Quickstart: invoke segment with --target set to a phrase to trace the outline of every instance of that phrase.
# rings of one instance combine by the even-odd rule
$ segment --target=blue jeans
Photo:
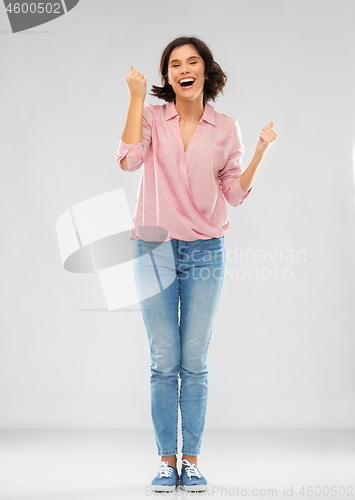
[[[167,456],[178,454],[178,405],[180,405],[183,442],[182,453],[189,455],[199,455],[204,426],[207,403],[207,385],[208,375],[206,358],[223,283],[225,267],[225,257],[224,236],[205,240],[185,241],[174,239],[162,243],[139,240],[133,240],[133,268],[139,302],[147,332],[151,353],[151,411],[158,451],[158,455]],[[179,391],[179,375],[181,383]]]

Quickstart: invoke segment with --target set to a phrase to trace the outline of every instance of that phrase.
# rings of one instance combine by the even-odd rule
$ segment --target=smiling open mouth
[[[179,83],[180,87],[186,90],[186,89],[190,89],[193,86],[195,82],[195,80],[191,78],[186,78],[188,79],[182,79]]]

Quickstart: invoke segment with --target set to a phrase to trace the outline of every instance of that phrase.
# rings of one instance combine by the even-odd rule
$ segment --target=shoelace
[[[183,459],[182,462],[183,465],[186,465],[185,469],[190,479],[191,479],[191,476],[197,476],[199,479],[201,476],[201,474],[196,466],[192,464],[192,465],[185,459]]]
[[[159,467],[157,475],[159,474],[159,478],[164,477],[170,477],[173,471],[173,469],[168,467],[168,463],[163,461],[162,460],[160,467]]]

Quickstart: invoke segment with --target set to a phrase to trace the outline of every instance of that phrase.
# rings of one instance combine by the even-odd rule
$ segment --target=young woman
[[[271,123],[262,129],[252,162],[244,172],[241,160],[244,151],[238,122],[229,116],[217,112],[210,103],[224,88],[227,78],[205,43],[194,37],[179,37],[171,42],[162,53],[160,65],[162,87],[153,86],[151,94],[165,101],[163,105],[144,104],[146,93],[146,81],[143,75],[131,66],[126,78],[130,94],[130,101],[126,123],[115,159],[124,171],[132,172],[143,166],[135,207],[131,235],[134,257],[133,266],[140,305],[148,336],[151,352],[151,409],[158,453],[162,457],[158,473],[151,483],[153,491],[172,491],[180,481],[187,491],[205,491],[208,483],[197,466],[205,420],[207,400],[207,370],[206,357],[223,282],[225,265],[224,236],[230,226],[226,202],[233,206],[239,206],[250,193],[260,164],[268,148],[277,136]],[[180,405],[183,443],[181,477],[177,471],[178,409]]]

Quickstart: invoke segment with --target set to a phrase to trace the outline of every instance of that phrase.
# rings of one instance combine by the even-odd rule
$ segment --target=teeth
[[[184,82],[189,82],[190,81],[194,82],[194,79],[188,78],[180,80],[179,84],[180,82],[180,84]]]

